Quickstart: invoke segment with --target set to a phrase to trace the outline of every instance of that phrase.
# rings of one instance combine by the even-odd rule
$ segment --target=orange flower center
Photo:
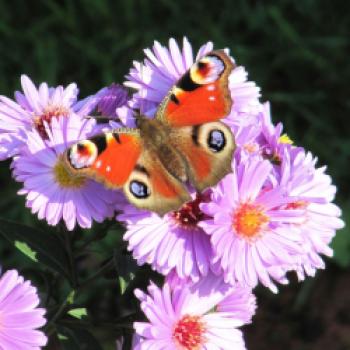
[[[269,221],[268,217],[264,212],[263,208],[259,205],[248,203],[244,203],[234,212],[233,219],[233,226],[236,232],[240,235],[244,237],[249,239],[254,237],[261,232],[262,227]]]
[[[199,316],[195,316],[185,315],[182,319],[178,321],[174,328],[173,334],[173,338],[178,347],[179,350],[197,350],[201,349],[204,342],[204,336],[205,328],[204,324]]]
[[[43,113],[39,116],[35,116],[34,119],[34,123],[35,127],[43,139],[47,139],[48,138],[47,131],[46,133],[44,122],[46,122],[49,126],[51,123],[52,118],[57,118],[61,116],[67,117],[69,115],[69,111],[67,108],[60,106],[48,106]]]

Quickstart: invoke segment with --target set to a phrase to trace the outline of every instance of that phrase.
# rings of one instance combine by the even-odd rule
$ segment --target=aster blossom
[[[139,342],[134,350],[155,349],[173,350],[216,349],[220,350],[241,349],[246,349],[241,331],[237,328],[245,324],[250,323],[256,307],[255,297],[249,288],[237,286],[233,287],[224,283],[222,279],[210,274],[197,283],[172,286],[166,282],[162,289],[151,283],[148,289],[148,295],[139,290],[134,291],[141,304],[141,308],[149,322],[135,322],[134,327],[137,334],[141,337]]]
[[[79,91],[75,83],[71,83],[65,88],[62,86],[55,87],[50,87],[45,83],[41,83],[37,88],[28,76],[22,74],[21,81],[23,92],[15,91],[15,99],[13,100],[5,96],[0,96],[0,142],[3,146],[0,149],[0,161],[18,153],[20,149],[25,143],[26,138],[22,136],[33,130],[37,130],[41,137],[47,139],[45,124],[50,124],[52,119],[60,117],[68,117],[73,114],[83,117],[87,115],[95,107],[99,100],[99,96],[105,91],[102,89],[96,94],[78,102],[77,96]]]
[[[132,251],[133,256],[139,264],[149,263],[155,270],[165,275],[174,269],[180,278],[189,278],[193,280],[197,280],[203,276],[207,275],[209,271],[218,272],[218,265],[213,263],[213,253],[210,242],[209,236],[199,227],[198,223],[205,218],[205,214],[199,209],[199,204],[209,200],[210,191],[200,195],[192,194],[193,201],[186,203],[177,211],[167,213],[163,218],[157,214],[142,210],[137,209],[131,205],[127,205],[123,207],[122,213],[117,216],[117,220],[125,223],[127,229],[123,239],[128,241],[128,250]]]
[[[13,173],[16,180],[23,183],[23,189],[18,192],[26,197],[26,206],[31,208],[32,212],[37,214],[39,219],[45,219],[51,225],[57,225],[62,218],[69,230],[73,229],[77,223],[84,228],[90,228],[93,220],[101,222],[107,217],[111,217],[114,211],[113,206],[118,196],[118,192],[109,190],[99,183],[81,176],[72,176],[66,169],[62,156],[67,147],[81,139],[85,139],[94,132],[95,121],[91,119],[82,120],[79,116],[73,114],[70,118],[61,117],[53,119],[50,126],[44,124],[48,139],[44,140],[37,130],[28,133],[27,147],[21,151],[20,155],[15,158],[12,163]]]
[[[213,50],[213,42],[208,42],[200,47],[194,60],[194,53],[191,44],[185,36],[181,50],[175,39],[170,38],[168,47],[162,46],[159,42],[155,41],[152,49],[148,48],[144,50],[146,57],[143,63],[134,61],[134,66],[127,75],[125,85],[136,90],[133,96],[134,106],[140,108],[142,113],[149,116],[153,116],[158,106],[170,89],[191,66],[197,60],[206,54]],[[243,67],[239,66],[234,69],[229,78],[229,88],[234,102],[231,113],[237,112],[241,113],[260,109],[259,104],[260,89],[252,82],[247,81],[247,73]]]
[[[46,322],[45,315],[45,309],[37,308],[40,302],[36,288],[32,286],[30,281],[26,281],[20,276],[16,270],[9,270],[0,277],[0,350],[38,350],[47,344],[47,338],[42,331],[37,329],[44,326]]]
[[[336,231],[344,227],[344,222],[340,219],[341,211],[333,202],[337,188],[332,183],[331,177],[325,173],[326,167],[316,168],[317,158],[314,158],[311,153],[301,148],[293,148],[293,151],[284,150],[280,173],[279,183],[286,188],[289,194],[294,197],[299,199],[284,206],[288,210],[298,210],[301,208],[305,210],[305,214],[303,222],[295,225],[300,229],[303,239],[303,245],[306,251],[297,270],[299,279],[304,279],[305,274],[310,276],[314,276],[317,269],[323,269],[325,266],[324,262],[320,255],[321,254],[331,257],[333,252],[329,245],[335,235]]]
[[[260,282],[275,292],[277,291],[273,279],[281,283],[287,283],[285,276],[286,271],[293,269],[299,262],[303,251],[301,234],[294,224],[304,221],[304,210],[287,211],[282,207],[296,199],[289,196],[283,186],[276,186],[272,187],[269,179],[272,172],[272,165],[268,161],[253,157],[244,162],[234,166],[234,173],[228,175],[213,189],[212,202],[201,204],[201,209],[211,218],[204,220],[198,224],[211,236],[211,242],[216,256],[215,260],[219,261],[224,273],[224,280],[230,283],[243,283],[253,288]]]

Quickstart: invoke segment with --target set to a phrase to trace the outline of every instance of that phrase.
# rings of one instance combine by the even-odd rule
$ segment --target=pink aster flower
[[[56,225],[62,218],[68,229],[72,230],[77,222],[83,228],[90,228],[93,220],[100,222],[107,217],[111,217],[114,211],[113,206],[118,193],[107,189],[102,185],[83,177],[75,177],[68,173],[64,165],[61,155],[69,145],[79,140],[87,138],[94,128],[95,121],[91,119],[82,120],[79,116],[73,114],[68,118],[61,117],[51,120],[51,127],[45,125],[45,129],[48,139],[44,140],[37,130],[28,133],[27,147],[23,149],[20,155],[14,159],[12,166],[15,179],[25,185],[19,193],[26,196],[26,206],[31,208],[32,212],[37,214],[39,219],[45,219],[51,225]]]
[[[159,104],[166,95],[169,90],[190,67],[198,59],[213,50],[213,44],[209,42],[203,45],[197,53],[195,59],[191,45],[186,37],[183,40],[182,50],[175,40],[171,37],[168,47],[162,46],[159,42],[155,41],[152,49],[144,49],[146,58],[142,64],[135,61],[133,67],[127,76],[126,86],[136,89],[137,91],[134,96],[136,106],[141,107],[146,115],[153,116]],[[229,86],[234,102],[232,111],[239,111],[246,112],[255,109],[260,105],[258,99],[260,95],[258,87],[252,82],[247,82],[247,73],[243,67],[239,66],[234,69],[229,78]]]
[[[19,276],[17,270],[9,270],[0,277],[0,349],[5,350],[38,350],[47,344],[47,339],[43,332],[36,329],[44,326],[46,322],[44,309],[38,307],[40,302],[36,288],[32,286],[30,281],[25,281],[23,277]]]
[[[332,183],[331,177],[325,173],[326,167],[316,168],[315,165],[317,160],[300,148],[294,148],[292,152],[285,151],[282,158],[280,184],[285,187],[290,195],[299,199],[286,205],[286,209],[291,210],[299,210],[300,208],[305,210],[305,214],[304,221],[295,225],[301,230],[305,252],[299,269],[297,270],[299,279],[304,279],[305,274],[313,277],[317,269],[323,269],[325,266],[320,254],[328,256],[332,256],[333,252],[329,245],[337,230],[344,227],[344,222],[340,219],[341,211],[333,202],[336,191],[336,187]]]
[[[33,83],[26,75],[22,75],[21,81],[23,92],[16,91],[14,101],[4,96],[0,96],[0,138],[4,148],[0,148],[0,160],[18,153],[21,146],[25,145],[25,139],[19,137],[21,131],[27,133],[34,129],[38,131],[41,137],[47,139],[45,123],[50,124],[52,119],[60,117],[68,117],[74,113],[81,116],[86,116],[95,106],[98,101],[97,97],[101,91],[95,95],[78,102],[77,99],[78,89],[75,83],[69,84],[65,89],[61,86],[54,88],[49,86],[45,83],[41,83],[38,88]]]
[[[173,288],[166,282],[161,290],[153,284],[148,287],[149,296],[138,289],[135,293],[141,303],[141,307],[149,322],[134,322],[134,328],[141,339],[134,350],[158,349],[175,350],[179,349],[188,350],[200,349],[235,350],[245,349],[242,332],[237,328],[245,324],[250,323],[256,307],[255,298],[249,289],[237,286],[233,287],[223,283],[222,279],[210,275],[195,284],[187,285],[183,284]]]
[[[281,186],[271,187],[269,179],[272,172],[272,166],[268,161],[253,157],[234,167],[234,173],[226,176],[213,191],[212,202],[202,204],[201,208],[211,219],[202,220],[199,224],[211,237],[211,241],[216,257],[215,261],[219,261],[224,273],[224,280],[231,283],[239,282],[254,288],[260,282],[276,293],[277,289],[270,278],[274,279],[281,283],[287,283],[285,276],[286,271],[294,268],[299,261],[303,253],[302,242],[300,232],[293,224],[302,222],[304,218],[304,210],[287,211],[281,207],[294,200],[288,196],[285,189]]]
[[[194,201],[184,204],[180,210],[168,213],[163,217],[158,216],[157,214],[139,210],[129,204],[123,208],[123,213],[117,216],[117,220],[125,222],[127,230],[123,238],[128,241],[128,249],[133,252],[133,257],[141,264],[147,263],[151,264],[152,268],[165,275],[174,269],[180,278],[184,278],[189,277],[193,280],[197,280],[202,276],[207,275],[210,270],[217,271],[217,267],[212,262],[213,254],[210,242],[210,238],[197,224],[207,216],[199,209],[200,203],[208,201],[209,197],[208,192],[199,196],[193,196]]]

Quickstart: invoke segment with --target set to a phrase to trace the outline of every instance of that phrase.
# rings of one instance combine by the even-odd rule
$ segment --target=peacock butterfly
[[[218,120],[229,114],[232,102],[228,86],[229,76],[234,67],[233,62],[225,52],[220,50],[211,52],[198,60],[191,67],[170,90],[159,106],[154,119],[150,119],[141,115],[136,117],[137,128],[121,128],[97,137],[81,141],[69,148],[64,155],[65,162],[72,175],[84,175],[102,183],[111,188],[122,188],[129,201],[137,207],[150,210],[162,215],[169,211],[176,210],[185,202],[192,200],[185,186],[189,181],[198,192],[214,185],[230,171],[233,152],[235,148],[234,138],[229,128]]]

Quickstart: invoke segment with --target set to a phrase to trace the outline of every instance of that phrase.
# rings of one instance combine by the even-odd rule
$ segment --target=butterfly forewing
[[[69,148],[66,154],[66,162],[73,175],[78,174],[85,175],[105,184],[108,188],[120,188],[125,184],[135,166],[137,161],[140,156],[142,149],[142,144],[138,129],[122,129],[86,140],[81,141]]]
[[[160,106],[155,117],[172,126],[177,127],[202,124],[207,122],[216,121],[226,116],[230,111],[232,102],[228,87],[228,77],[234,67],[234,64],[224,51],[213,51],[202,58],[193,65],[180,79],[170,91]]]

